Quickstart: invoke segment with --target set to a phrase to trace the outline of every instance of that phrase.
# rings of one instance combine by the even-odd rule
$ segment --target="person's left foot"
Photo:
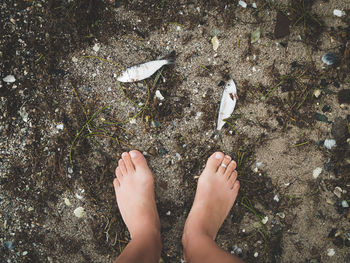
[[[119,160],[115,173],[116,177],[113,182],[116,195],[117,203],[124,221],[129,231],[132,238],[137,235],[149,234],[150,233],[160,235],[160,223],[155,201],[154,188],[154,179],[152,174],[143,155],[138,151],[134,150],[129,153],[125,152],[122,155],[122,159]]]

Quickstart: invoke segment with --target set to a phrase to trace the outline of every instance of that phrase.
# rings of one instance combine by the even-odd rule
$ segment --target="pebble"
[[[12,83],[16,81],[15,77],[13,75],[9,75],[4,78],[3,79],[4,82],[8,83]]]
[[[268,216],[266,216],[260,221],[264,224],[266,224],[268,221]]]
[[[244,1],[239,0],[241,1],[238,2],[238,6],[239,5],[244,8],[248,7],[247,6],[247,3]]]
[[[72,57],[72,62],[76,63],[77,61],[78,63],[78,59],[76,57]]]
[[[21,254],[24,256],[26,256],[28,253],[28,251],[25,251]]]
[[[155,95],[155,97],[159,99],[160,100],[164,100],[164,98],[160,91],[158,90],[156,90]]]
[[[331,248],[327,250],[327,254],[330,258],[331,257],[335,255],[335,250],[332,248]]]
[[[336,187],[335,188],[333,192],[338,198],[341,198],[342,193],[342,189],[338,186]]]
[[[96,52],[98,52],[100,48],[98,44],[97,43],[93,46],[93,50]]]
[[[13,250],[15,247],[14,242],[10,241],[5,241],[3,245],[5,248],[9,250]]]
[[[314,169],[313,174],[314,179],[317,179],[320,174],[321,174],[322,170],[322,168],[320,167],[318,167]]]
[[[64,124],[60,123],[61,124],[57,124],[56,127],[57,130],[63,130],[64,128]]]
[[[278,196],[279,195],[275,195],[273,199],[277,202],[281,201],[280,200]]]
[[[257,4],[254,2],[250,5],[252,5],[252,7],[256,9],[257,8]]]
[[[341,17],[345,15],[345,12],[341,10],[338,9],[334,9],[333,11],[333,15],[339,17]]]
[[[68,198],[64,198],[64,201],[67,206],[71,206],[72,205],[69,199]]]
[[[342,203],[341,201],[342,207],[347,208],[349,207],[349,205],[347,201],[345,200],[343,200]]]
[[[258,252],[255,252],[254,255],[255,258],[257,258],[259,254]]]
[[[74,215],[79,218],[81,218],[85,215],[85,211],[83,207],[79,207],[74,210]]]
[[[169,211],[165,214],[168,216],[172,215],[171,214],[171,211]]]
[[[326,53],[326,54],[322,56],[322,61],[327,65],[333,65],[336,61],[337,59],[336,54],[332,53]]]
[[[318,89],[316,89],[313,94],[317,99],[321,94],[321,91]]]
[[[324,142],[324,146],[328,149],[330,150],[331,149],[336,146],[336,141],[333,139],[326,139]]]

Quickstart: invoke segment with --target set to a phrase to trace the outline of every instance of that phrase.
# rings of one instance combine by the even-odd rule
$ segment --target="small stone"
[[[248,7],[247,6],[247,3],[244,1],[239,0],[241,1],[238,2],[238,6],[239,5],[244,8]]]
[[[76,57],[72,57],[72,62],[76,63],[77,61],[78,63],[78,59]]]
[[[337,58],[336,54],[334,53],[333,53],[329,52],[331,53],[326,53],[326,54],[322,56],[322,61],[327,65],[332,65],[336,62]]]
[[[34,210],[34,208],[33,207],[29,207],[28,210],[30,212]]]
[[[218,49],[219,45],[219,41],[217,36],[214,36],[211,40],[212,46],[214,51],[216,51]]]
[[[258,252],[255,252],[254,255],[255,258],[257,258],[259,254]]]
[[[9,75],[4,78],[3,79],[4,82],[8,83],[12,83],[16,81],[15,77],[13,75]]]
[[[252,7],[256,9],[257,8],[257,4],[254,2],[250,5],[252,5]]]
[[[341,17],[345,15],[345,11],[340,10],[338,9],[334,9],[333,11],[333,15],[339,17]]]
[[[344,208],[348,208],[349,206],[348,202],[345,200],[344,199],[341,203],[342,207]]]
[[[169,211],[165,214],[168,216],[172,215],[171,214],[171,211]]]
[[[64,201],[67,206],[72,206],[72,205],[69,199],[68,198],[64,198]]]
[[[322,168],[320,167],[318,167],[314,169],[313,174],[313,178],[315,179],[319,178],[318,177],[322,172]]]
[[[332,248],[331,248],[327,250],[327,254],[330,258],[331,257],[335,255],[335,250]]]
[[[333,139],[326,139],[324,142],[324,146],[328,149],[330,150],[334,147],[336,146],[336,141]]]
[[[71,174],[73,173],[73,171],[72,167],[68,167],[68,173]]]
[[[98,44],[97,43],[93,46],[93,50],[96,52],[98,52],[100,48]]]
[[[60,123],[61,124],[57,124],[56,127],[57,130],[63,130],[64,128],[64,124]]]
[[[79,218],[81,218],[85,215],[85,211],[83,207],[79,207],[74,210],[74,215]]]
[[[25,251],[21,254],[24,256],[26,256],[28,253],[28,251]]]
[[[14,242],[10,241],[5,241],[3,245],[5,248],[9,250],[13,250],[15,247]]]
[[[160,91],[158,90],[156,90],[155,95],[155,97],[159,99],[160,100],[164,100],[164,98]]]
[[[321,91],[318,89],[316,89],[313,94],[317,99],[321,94]]]
[[[280,200],[278,196],[279,195],[275,195],[273,199],[277,202],[281,201]]]
[[[342,193],[342,189],[338,186],[336,187],[335,188],[333,192],[338,198],[341,198]]]
[[[268,221],[268,216],[266,216],[260,221],[264,224],[266,224]]]

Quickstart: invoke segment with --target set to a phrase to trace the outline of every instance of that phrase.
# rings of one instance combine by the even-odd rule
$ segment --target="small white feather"
[[[162,60],[157,60],[148,62],[128,68],[117,78],[118,81],[123,82],[133,82],[142,80],[147,78],[151,76],[164,65],[171,64],[173,63],[173,61],[169,59],[160,59]]]
[[[224,120],[231,116],[231,115],[234,110],[236,104],[237,98],[237,93],[236,86],[233,80],[232,79],[227,82],[227,83],[223,92],[222,99],[221,97],[221,102],[218,117],[217,126],[217,130],[221,130],[225,123]]]

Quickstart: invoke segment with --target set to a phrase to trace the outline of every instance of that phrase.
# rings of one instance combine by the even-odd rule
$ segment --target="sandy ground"
[[[182,262],[181,234],[194,194],[197,179],[209,155],[217,149],[229,154],[237,161],[241,190],[237,201],[219,233],[217,241],[221,247],[240,256],[247,262],[350,262],[349,192],[350,188],[349,104],[339,104],[338,92],[349,88],[349,59],[346,55],[346,43],[350,38],[349,25],[350,1],[315,1],[309,9],[298,9],[298,3],[256,1],[257,7],[243,8],[235,3],[180,2],[171,4],[164,1],[165,8],[179,8],[168,17],[159,15],[160,3],[105,3],[108,20],[117,24],[116,33],[92,38],[85,44],[62,53],[55,63],[42,72],[43,77],[54,75],[58,80],[53,85],[40,78],[41,70],[31,71],[31,65],[15,61],[17,67],[11,71],[4,62],[0,76],[15,75],[16,83],[1,83],[1,116],[0,221],[1,259],[5,262],[112,262],[130,239],[115,203],[112,185],[113,172],[122,151],[138,149],[144,153],[155,176],[157,201],[162,225],[163,249],[162,262]],[[177,54],[175,64],[167,66],[147,80],[129,84],[118,84],[117,77],[127,67],[168,55],[173,51]],[[231,78],[236,82],[239,99],[233,116],[220,132],[216,131],[218,109],[225,82]],[[274,34],[278,10],[291,19],[290,34],[277,39]],[[320,59],[327,51],[337,53],[338,62],[329,67]],[[251,44],[251,34],[259,27],[262,34],[257,42]],[[335,139],[337,145],[329,150],[322,144],[325,139]],[[85,212],[82,218],[75,217],[74,210],[82,206]],[[216,34],[220,46],[214,52],[211,40]],[[333,15],[334,8],[347,11],[342,18]],[[315,113],[328,117],[328,122],[316,121]],[[312,174],[316,168],[323,169],[316,179]],[[164,96],[164,100],[155,97],[156,89]],[[95,24],[101,31],[108,23]],[[312,25],[324,20],[324,27]],[[5,49],[2,56],[6,62]]]

